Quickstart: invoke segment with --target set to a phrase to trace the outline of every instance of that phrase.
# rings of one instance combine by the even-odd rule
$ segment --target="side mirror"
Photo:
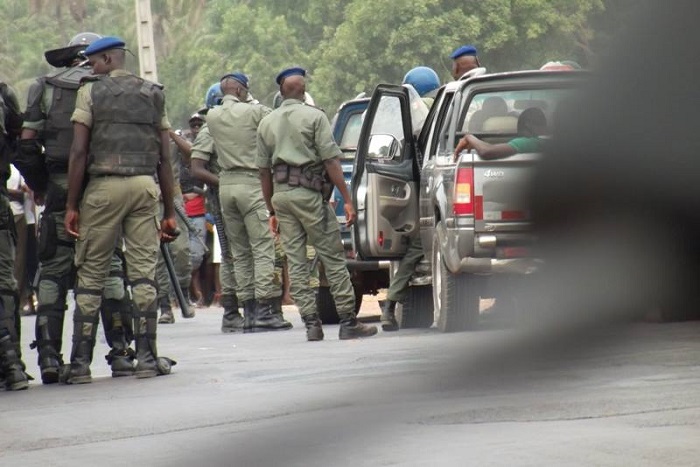
[[[378,134],[370,136],[368,147],[367,159],[372,159],[391,160],[400,154],[400,143],[394,136],[386,134]]]

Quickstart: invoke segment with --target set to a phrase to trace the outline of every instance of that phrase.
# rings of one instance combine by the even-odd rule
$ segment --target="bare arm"
[[[263,195],[264,200],[268,210],[272,213],[274,212],[271,202],[273,191],[272,174],[269,168],[259,168],[259,174]]]
[[[167,130],[162,130],[160,133],[161,144],[160,157],[160,162],[158,168],[158,176],[164,208],[164,218],[174,217],[174,181],[171,163],[168,151],[169,145],[169,135]]]
[[[460,139],[454,153],[454,159],[457,160],[461,151],[471,149],[475,150],[482,159],[490,160],[508,157],[516,154],[516,150],[507,143],[495,144],[491,144],[480,140],[473,135],[467,134],[462,138]]]
[[[79,236],[78,223],[78,203],[85,178],[85,174],[87,163],[88,150],[90,139],[90,129],[86,126],[80,123],[74,123],[73,128],[73,141],[70,150],[68,172],[68,190],[64,226],[68,234],[77,237]]]
[[[173,131],[169,129],[169,135],[177,147],[188,159],[191,155],[192,149],[192,144],[187,140]]]
[[[219,179],[218,176],[209,171],[206,166],[207,162],[201,159],[193,158],[191,161],[191,168],[190,168],[192,177],[197,179],[207,184],[208,185],[218,187],[219,183]]]

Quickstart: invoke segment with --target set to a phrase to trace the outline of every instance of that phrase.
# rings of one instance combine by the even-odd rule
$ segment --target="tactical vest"
[[[77,93],[82,78],[92,75],[90,69],[81,67],[72,67],[48,76],[44,79],[46,83],[50,84],[54,87],[52,101],[46,117],[46,121],[42,135],[48,165],[61,166],[66,170],[73,137],[73,131],[71,117],[75,107]]]
[[[87,172],[94,175],[122,175],[126,176],[145,175],[155,175],[160,158],[160,121],[164,111],[164,96],[160,86],[133,75],[115,76],[103,76],[95,79],[92,85],[91,95],[92,99],[93,127],[91,132],[90,155]]]

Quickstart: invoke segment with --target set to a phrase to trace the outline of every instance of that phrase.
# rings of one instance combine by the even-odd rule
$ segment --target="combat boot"
[[[64,309],[49,305],[40,305],[38,308],[38,314],[35,326],[35,333],[36,339],[29,347],[38,349],[38,364],[40,369],[42,382],[44,384],[51,384],[59,382],[59,371],[63,364],[63,360],[60,351],[62,344],[62,337]]]
[[[318,314],[314,313],[309,315],[302,316],[306,329],[307,341],[320,341],[324,339],[324,335],[322,327],[322,323]]]
[[[171,324],[175,322],[174,316],[170,302],[169,297],[168,296],[159,298],[159,302],[161,314],[160,318],[158,320],[158,324]]]
[[[243,332],[245,321],[238,310],[238,301],[236,295],[227,295],[222,296],[221,303],[224,308],[224,311],[222,319],[221,331],[224,333]]]
[[[148,378],[156,376],[159,374],[158,367],[158,363],[156,345],[156,341],[147,334],[142,334],[136,336],[136,355],[137,363],[134,374],[135,374],[137,378]]]
[[[272,299],[273,303],[273,312],[278,318],[278,319],[284,323],[285,328],[292,328],[293,326],[291,322],[285,320],[283,313],[282,305],[283,301],[281,296]]]
[[[395,317],[395,313],[396,301],[386,300],[382,308],[381,319],[381,324],[383,332],[390,332],[397,331],[399,327],[398,323]]]
[[[369,326],[358,321],[354,314],[349,314],[340,316],[339,340],[343,340],[354,339],[373,336],[378,332],[377,328],[374,326]]]
[[[71,355],[71,362],[66,373],[65,373],[63,382],[67,384],[86,384],[92,382],[90,366],[92,359],[95,340],[78,335],[75,335]]]
[[[291,323],[287,322],[279,315],[275,313],[274,303],[276,299],[266,299],[257,301],[257,305],[254,311],[254,319],[252,325],[251,332],[259,332],[274,331],[287,330],[291,329]]]
[[[248,333],[253,332],[253,324],[255,320],[255,314],[257,306],[257,301],[253,299],[243,301],[244,317],[244,321],[243,332]]]
[[[20,357],[17,344],[14,343],[9,333],[5,332],[5,335],[0,338],[0,372],[3,375],[5,388],[10,391],[14,391],[27,389],[29,384],[29,379],[25,371],[25,367]]]
[[[110,366],[112,371],[112,377],[132,376],[135,370],[134,367],[135,352],[128,345],[124,336],[124,333],[117,330],[114,330],[112,334],[112,348],[105,358]]]

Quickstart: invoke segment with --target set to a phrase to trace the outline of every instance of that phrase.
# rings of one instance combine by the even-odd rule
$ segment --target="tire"
[[[426,286],[417,286],[409,287],[406,298],[403,303],[398,303],[396,307],[396,318],[401,329],[413,328],[427,328],[431,327],[434,321],[432,286],[428,285]]]
[[[330,288],[326,286],[320,286],[316,298],[316,304],[318,313],[323,324],[338,324],[339,320],[334,299],[330,291]],[[358,293],[358,289],[354,287],[355,297],[355,312],[358,313],[362,303],[362,294]]]
[[[479,278],[469,274],[452,274],[445,266],[440,249],[437,234],[434,238],[431,261],[433,274],[433,302],[438,330],[442,332],[455,332],[474,329],[478,325],[480,297],[478,287]]]

